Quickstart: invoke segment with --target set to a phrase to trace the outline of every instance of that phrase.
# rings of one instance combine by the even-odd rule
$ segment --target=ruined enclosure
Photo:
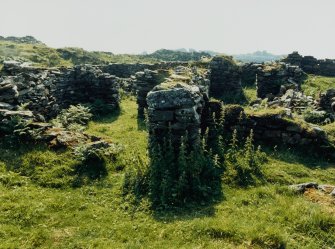
[[[288,58],[283,59],[284,62],[299,66],[307,73],[326,76],[335,76],[335,60],[333,59],[316,59],[315,57],[311,56],[302,56],[297,52],[293,52],[286,57]]]
[[[9,110],[15,110],[21,105],[25,105],[28,110],[33,112],[37,119],[44,120],[48,120],[54,117],[63,109],[76,104],[92,104],[99,99],[112,110],[117,109],[120,100],[119,95],[119,90],[118,81],[116,77],[103,72],[96,67],[87,65],[77,67],[70,69],[53,70],[47,69],[40,69],[27,67],[23,67],[14,63],[5,64],[4,71],[6,75],[0,83],[0,101],[6,103]],[[5,105],[1,106],[5,109]]]
[[[209,65],[210,71],[210,82],[209,95],[218,98],[233,96],[236,95],[242,95],[241,76],[240,69],[234,61],[232,57],[222,56],[215,56],[211,61]]]

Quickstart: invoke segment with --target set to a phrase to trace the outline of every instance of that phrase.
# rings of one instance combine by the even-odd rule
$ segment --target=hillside
[[[266,51],[257,51],[253,53],[243,54],[233,55],[234,58],[239,61],[244,62],[253,62],[260,63],[265,62],[276,61],[281,59],[285,57],[284,55],[275,55],[270,53]]]

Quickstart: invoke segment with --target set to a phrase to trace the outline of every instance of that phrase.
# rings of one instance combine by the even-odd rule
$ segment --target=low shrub
[[[54,119],[52,121],[53,124],[58,127],[62,127],[66,129],[75,129],[76,131],[80,130],[84,130],[86,126],[93,116],[90,111],[90,108],[79,104],[79,105],[74,106],[72,105],[67,109],[62,110],[58,116]]]

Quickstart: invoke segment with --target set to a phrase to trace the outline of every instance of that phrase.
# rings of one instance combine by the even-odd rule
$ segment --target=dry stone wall
[[[327,76],[335,76],[335,60],[333,59],[323,59],[319,60],[312,56],[302,56],[297,52],[293,52],[286,57],[288,58],[283,59],[284,62],[299,66],[307,73],[320,75]]]
[[[257,72],[257,96],[260,98],[264,98],[268,97],[270,99],[279,94],[282,86],[289,85],[295,85],[296,90],[300,89],[300,84],[306,77],[306,75],[299,66],[293,66],[283,63],[277,63],[275,64],[265,64],[260,67],[258,67]]]
[[[184,83],[163,83],[157,86],[148,93],[147,98],[150,141],[154,140],[159,143],[163,143],[164,137],[165,139],[170,131],[171,133],[173,145],[177,148],[179,147],[181,137],[187,134],[188,140],[191,145],[197,145],[200,141],[200,128],[201,114],[204,103],[202,94],[197,86],[191,86]]]
[[[82,103],[92,103],[98,99],[102,100],[105,104],[109,105],[113,108],[117,108],[119,101],[118,81],[116,77],[102,72],[97,68],[88,65],[74,67],[76,68],[58,70],[54,69],[42,69],[27,67],[22,67],[16,63],[5,63],[3,75],[0,79],[0,106],[1,110],[18,110],[20,106],[25,106],[25,108],[32,112],[37,120],[42,121],[47,120],[57,115],[61,109],[66,108],[70,105]]]
[[[209,65],[210,71],[210,87],[209,92],[210,96],[216,97],[218,98],[222,97],[226,95],[236,95],[242,93],[241,78],[240,69],[238,65],[233,61],[232,57],[222,56],[217,56],[212,59]]]
[[[161,78],[158,72],[147,69],[142,72],[138,72],[135,74],[136,80],[135,85],[136,83],[137,95],[138,113],[138,117],[143,118],[145,109],[147,109],[148,106],[147,101],[147,95],[154,87],[160,83],[161,79]]]
[[[211,118],[214,112],[219,119],[224,112],[224,129],[226,134],[232,134],[233,130],[237,130],[240,136],[245,137],[249,135],[252,128],[255,140],[259,143],[264,143],[268,145],[279,146],[283,145],[288,147],[302,150],[320,154],[320,155],[334,159],[335,157],[335,148],[329,141],[325,132],[320,127],[306,124],[303,125],[287,117],[285,113],[247,114],[241,106],[237,105],[229,105],[223,106],[219,101],[211,101],[207,103],[203,112],[202,123],[202,132],[205,132]]]

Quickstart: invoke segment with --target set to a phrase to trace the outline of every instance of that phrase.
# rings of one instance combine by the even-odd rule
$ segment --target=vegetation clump
[[[90,111],[90,108],[79,104],[80,105],[73,106],[75,105],[72,105],[67,109],[62,110],[58,116],[54,119],[53,118],[52,123],[56,126],[75,131],[81,131],[85,129],[85,127],[93,116]]]

